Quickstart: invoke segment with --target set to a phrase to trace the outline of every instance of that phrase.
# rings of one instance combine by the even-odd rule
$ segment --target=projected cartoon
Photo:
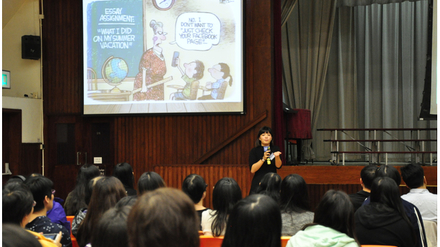
[[[85,25],[84,42],[84,111],[90,111],[90,114],[99,113],[127,113],[146,112],[151,111],[149,104],[154,103],[158,108],[170,111],[171,107],[156,105],[182,101],[193,104],[214,103],[219,101],[219,108],[243,107],[242,15],[241,1],[199,0],[182,1],[178,0],[167,1],[153,0],[83,0],[83,16]],[[118,90],[109,84],[105,74],[100,74],[105,62],[110,58],[119,58],[127,64],[126,76],[117,84]],[[180,65],[180,59],[184,59],[184,64]],[[203,109],[201,106],[193,109]]]

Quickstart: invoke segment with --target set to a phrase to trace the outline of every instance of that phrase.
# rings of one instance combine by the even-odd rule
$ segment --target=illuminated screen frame
[[[83,0],[83,115],[169,114],[245,114],[244,45],[244,35],[243,0],[106,0]]]

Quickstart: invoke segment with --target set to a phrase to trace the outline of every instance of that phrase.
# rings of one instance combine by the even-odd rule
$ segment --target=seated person
[[[114,176],[120,180],[123,184],[127,192],[128,197],[129,196],[133,196],[137,195],[137,193],[133,186],[134,186],[134,173],[132,168],[130,164],[129,164],[125,162],[121,163],[118,163],[114,168],[113,172],[113,176]]]
[[[67,220],[65,211],[62,205],[64,201],[63,199],[56,197],[54,197],[53,205],[52,209],[48,210],[47,213],[47,217],[50,218],[53,223],[60,224],[70,232],[71,231],[70,222],[68,221]],[[42,176],[42,175],[38,173],[34,173],[29,176],[31,177]]]
[[[37,176],[28,178],[25,183],[29,188],[32,193],[34,199],[36,203],[34,210],[31,214],[29,218],[29,223],[27,223],[26,228],[32,231],[37,232],[42,232],[43,234],[52,233],[59,233],[61,230],[62,234],[61,243],[63,247],[68,247],[72,246],[72,244],[70,236],[70,232],[60,224],[53,223],[47,216],[47,211],[53,208],[53,202],[54,198],[53,191],[53,182],[49,179],[43,176]]]
[[[197,99],[202,100],[209,100],[222,99],[224,98],[226,89],[228,85],[228,81],[226,80],[229,76],[229,86],[233,86],[232,85],[233,80],[231,75],[230,74],[230,69],[228,65],[224,63],[219,63],[208,69],[209,74],[210,73],[211,77],[215,79],[217,81],[213,82],[207,82],[205,87],[207,88],[205,89],[211,90],[211,94],[202,96]]]
[[[209,209],[205,207],[204,208],[203,201],[206,197],[206,193],[207,183],[206,185],[204,178],[197,174],[189,174],[184,180],[182,184],[182,191],[187,194],[194,203],[195,209],[199,217],[200,223],[200,230],[202,230],[201,226],[201,222],[202,214],[205,211]]]
[[[369,164],[362,169],[360,175],[361,176],[360,180],[360,184],[362,188],[363,189],[354,194],[349,195],[350,199],[354,206],[354,210],[356,211],[362,205],[366,198],[370,196],[370,189],[373,181],[375,177],[375,174],[377,167],[376,165]]]
[[[18,241],[19,236],[16,235],[10,236],[14,238],[10,240],[5,235],[5,226],[12,224],[16,225],[23,229],[28,222],[34,209],[35,203],[33,196],[28,187],[22,183],[17,183],[15,182],[6,184],[2,192],[2,214],[3,236],[3,246],[23,246],[11,241]],[[37,239],[43,247],[54,247],[56,246],[61,247],[60,241],[62,236],[61,231],[55,240],[48,239],[39,233],[26,230],[24,230],[34,236],[33,238]]]
[[[173,188],[160,188],[145,193],[137,199],[129,214],[127,222],[129,245],[131,247],[142,247],[146,246],[153,247],[200,247],[199,234],[198,235],[199,224],[193,203],[189,197],[181,191]]]
[[[437,222],[437,195],[432,193],[427,190],[427,181],[424,175],[424,170],[420,165],[416,164],[409,164],[405,166],[400,168],[401,175],[405,183],[410,190],[409,193],[402,195],[401,198],[415,205],[419,210],[422,216],[423,220],[433,221]]]
[[[302,229],[305,225],[313,222],[314,213],[310,211],[309,197],[308,196],[307,185],[304,179],[300,175],[296,174],[290,174],[284,178],[281,184],[280,202],[280,206],[282,221],[282,236],[292,236]]]
[[[240,188],[238,184],[234,179],[229,177],[226,177],[219,180],[215,185],[213,190],[212,199],[213,210],[209,209],[202,213],[202,230],[205,235],[212,235],[215,237],[217,237],[225,234],[227,220],[231,211],[233,207],[238,201],[242,199],[242,193]]]
[[[277,203],[268,196],[259,194],[253,194],[239,201],[232,210],[227,223],[226,231],[222,246],[234,247],[251,246],[280,247],[281,245],[281,219],[280,210]]]
[[[16,246],[25,247],[41,247],[42,245],[37,238],[37,237],[23,229],[23,228],[13,224],[2,224],[2,247],[18,247]],[[54,246],[56,245],[51,244]]]
[[[411,203],[407,201],[402,199],[402,203],[406,213],[411,222],[414,229],[415,229],[417,238],[416,241],[417,242],[415,246],[420,247],[427,246],[426,235],[422,218],[420,212],[416,206]],[[395,167],[386,165],[382,165],[377,168],[376,172],[375,177],[389,177],[393,179],[398,186],[401,182],[401,177],[398,171]],[[370,204],[370,196],[364,201],[363,206]]]
[[[404,247],[413,247],[416,243],[416,233],[413,228],[411,223],[407,216],[400,197],[399,189],[394,180],[388,177],[378,177],[373,182],[371,190],[370,203],[359,208],[355,215],[356,234],[361,245],[386,245]]]
[[[132,207],[130,206],[120,206],[122,207],[115,206],[105,212],[99,220],[91,237],[91,244],[86,245],[86,247],[117,247],[128,246],[127,219],[129,213]]]
[[[182,78],[186,84],[181,92],[177,92],[170,95],[170,99],[175,100],[184,100],[191,99],[191,94],[192,84],[199,80],[203,77],[204,71],[204,65],[201,61],[197,60],[194,61],[189,63],[184,63],[185,72],[181,69],[179,62],[179,58],[176,59],[176,60],[178,64],[178,68],[182,75]]]
[[[264,175],[257,188],[256,193],[259,194],[267,195],[276,201],[276,203],[279,203],[280,199],[280,192],[281,182],[282,182],[281,178],[277,173],[269,172]]]
[[[303,229],[292,236],[285,247],[313,247],[332,246],[359,247],[354,230],[354,215],[353,206],[347,194],[341,191],[329,190],[324,194],[315,211],[314,219],[312,224],[307,224]]]

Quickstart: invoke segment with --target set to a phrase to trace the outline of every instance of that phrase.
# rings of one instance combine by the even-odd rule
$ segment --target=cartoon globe
[[[120,85],[123,80],[127,77],[128,73],[128,65],[126,61],[121,58],[111,56],[105,61],[103,66],[102,69],[102,76],[103,78],[109,85],[116,86]]]

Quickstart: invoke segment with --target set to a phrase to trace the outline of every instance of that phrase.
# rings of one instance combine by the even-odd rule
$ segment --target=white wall
[[[24,35],[33,35],[40,36],[39,7],[39,0],[25,0],[15,2],[19,6],[15,6],[12,1],[8,5],[2,4],[2,11],[16,11],[12,16],[9,12],[10,19],[3,19],[2,27],[2,69],[11,71],[11,89],[2,89],[2,108],[17,109],[22,109],[22,141],[25,143],[38,143],[42,142],[43,110],[41,96],[41,60],[21,59],[21,37]],[[35,92],[38,99],[24,98],[24,93],[29,95]]]
[[[16,97],[12,97],[2,96],[2,108],[13,109],[22,109],[22,143],[42,143],[43,132],[42,128],[43,124],[42,104],[43,104],[41,99],[21,98]]]
[[[2,36],[2,69],[11,71],[11,89],[2,89],[2,96],[22,97],[26,94],[37,92],[37,97],[41,97],[40,81],[41,79],[40,64],[41,60],[21,59],[21,37],[24,35],[40,35],[39,20],[39,5],[38,0],[26,0],[7,23],[3,23]]]

